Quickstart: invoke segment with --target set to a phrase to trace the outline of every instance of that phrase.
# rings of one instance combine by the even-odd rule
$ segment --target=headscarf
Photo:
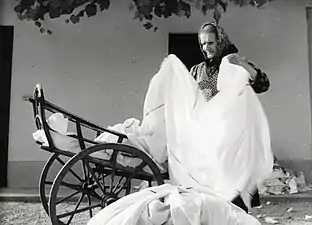
[[[220,64],[223,57],[229,54],[238,52],[238,50],[235,46],[230,40],[224,29],[218,25],[212,22],[206,22],[208,23],[204,23],[200,28],[198,32],[198,38],[200,46],[200,48],[205,58],[208,63],[216,64]],[[200,45],[199,34],[207,28],[207,26],[212,26],[214,27],[216,31],[217,45],[217,52],[214,58],[210,60],[211,59],[207,59],[206,55],[203,50],[201,43]]]
[[[216,32],[217,44],[217,52],[213,59],[208,59],[205,54],[203,50],[199,39],[200,48],[205,58],[205,61],[193,67],[191,73],[196,80],[206,99],[208,101],[217,94],[217,84],[219,68],[223,57],[229,54],[239,52],[235,45],[231,43],[228,36],[225,32],[223,28],[213,23],[206,23],[201,26],[198,32],[198,40],[200,32],[204,31],[207,26],[210,25],[214,27]]]

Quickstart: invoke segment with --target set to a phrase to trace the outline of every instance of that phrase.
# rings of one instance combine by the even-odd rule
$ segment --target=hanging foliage
[[[198,8],[205,16],[211,10],[214,20],[218,23],[222,15],[227,9],[229,4],[232,3],[240,7],[248,5],[260,8],[272,0],[131,0],[132,4],[129,8],[130,11],[134,11],[134,19],[141,21],[144,28],[148,30],[153,29],[155,32],[158,28],[154,26],[153,21],[154,17],[164,18],[168,18],[174,15],[181,17],[191,18],[192,8]],[[43,25],[43,21],[47,19],[54,19],[66,15],[67,17],[66,22],[75,24],[80,22],[83,17],[91,17],[102,11],[109,10],[112,0],[18,0],[18,2],[14,9],[17,14],[18,18],[22,20],[33,21],[35,25],[39,28],[41,32],[51,34],[51,30],[46,30]]]

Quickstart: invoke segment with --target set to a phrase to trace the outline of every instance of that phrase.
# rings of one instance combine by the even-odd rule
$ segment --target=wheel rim
[[[65,163],[64,160],[61,159],[59,154],[58,153],[54,153],[47,161],[42,171],[40,176],[39,187],[40,200],[45,211],[49,216],[49,208],[48,203],[49,199],[48,194],[51,190],[54,178],[56,177],[56,173],[55,176],[49,177],[51,171],[50,170],[52,166],[58,163],[62,166],[66,164]]]
[[[148,180],[150,184],[152,178],[159,184],[163,184],[164,182],[158,169],[154,162],[145,154],[138,153],[138,150],[129,146],[118,144],[104,144],[102,145],[97,145],[87,149],[77,154],[66,163],[60,171],[54,181],[50,194],[49,210],[52,224],[70,224],[72,221],[75,225],[74,218],[78,217],[80,222],[86,219],[85,223],[94,215],[94,210],[99,210],[114,202],[120,198],[130,193],[132,181],[137,180]],[[118,153],[132,153],[134,152],[142,157],[142,162],[134,169],[125,170],[125,168],[121,170],[117,162]],[[96,160],[92,157],[90,155],[101,151],[112,149],[117,152],[114,160],[114,154],[111,155],[111,161],[101,160]],[[73,168],[78,168],[79,164],[84,168],[83,176],[85,176],[79,180],[75,175],[77,182],[68,183],[66,180],[67,175],[72,175]],[[73,197],[76,192],[75,206],[67,203],[65,213],[61,213],[64,206],[60,205],[63,199],[68,200]],[[58,197],[64,187],[70,189],[74,192],[58,201]],[[147,166],[152,170],[152,175],[147,175],[143,170]],[[88,206],[83,205],[83,200],[87,200]],[[86,213],[90,216],[86,217]],[[83,219],[81,215],[85,216]],[[80,196],[78,200],[76,198]]]

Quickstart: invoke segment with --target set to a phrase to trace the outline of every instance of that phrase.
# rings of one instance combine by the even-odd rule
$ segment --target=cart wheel
[[[53,183],[50,195],[49,205],[49,209],[51,220],[53,225],[64,224],[87,224],[91,217],[108,205],[129,194],[135,191],[132,185],[141,183],[143,181],[147,181],[151,187],[152,181],[160,185],[164,183],[163,179],[156,164],[151,160],[147,154],[135,148],[121,144],[102,144],[88,148],[72,157],[64,166],[60,171]]]
[[[49,208],[48,206],[49,196],[48,194],[50,193],[53,182],[57,174],[57,173],[53,171],[58,171],[65,165],[66,161],[68,161],[69,157],[65,156],[61,156],[57,153],[54,153],[48,160],[45,165],[41,173],[39,184],[39,186],[40,200],[44,209],[47,214],[49,214]]]

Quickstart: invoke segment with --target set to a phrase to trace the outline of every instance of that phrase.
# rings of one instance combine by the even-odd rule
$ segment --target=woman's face
[[[216,56],[217,52],[217,39],[215,33],[207,32],[208,31],[203,31],[199,34],[199,38],[200,44],[205,55],[208,59],[211,59]]]

